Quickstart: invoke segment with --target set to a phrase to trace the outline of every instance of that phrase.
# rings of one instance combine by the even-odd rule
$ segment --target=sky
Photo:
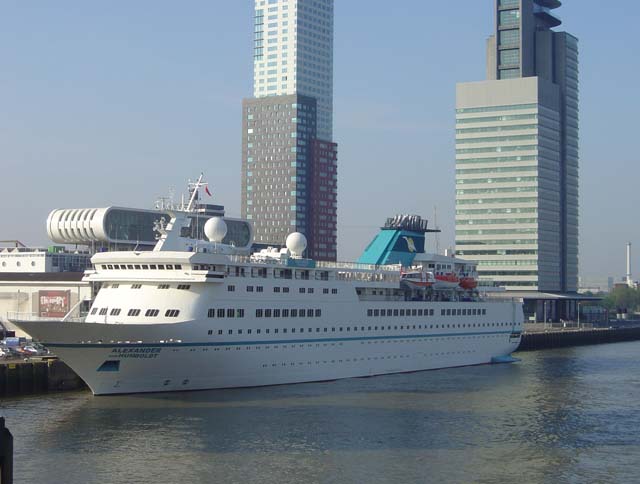
[[[0,211],[2,218],[1,239],[18,239],[29,245],[51,245],[46,235],[46,216],[55,208],[122,206],[152,208],[156,198],[181,190],[202,171],[214,191],[214,202],[225,205],[229,216],[240,216],[241,126],[241,98],[252,96],[252,0],[116,0],[109,2],[78,0],[0,0]],[[454,245],[455,226],[455,83],[485,79],[485,40],[493,28],[492,0],[429,1],[335,0],[334,137],[339,145],[339,259],[355,260],[387,217],[399,213],[419,214],[431,220],[437,211],[440,250]],[[582,277],[621,277],[625,271],[625,243],[630,240],[636,247],[632,263],[640,278],[640,224],[636,213],[640,200],[639,114],[640,110],[638,36],[639,1],[622,0],[602,6],[602,0],[566,0],[557,12],[564,22],[561,28],[580,38],[581,103],[580,268]]]

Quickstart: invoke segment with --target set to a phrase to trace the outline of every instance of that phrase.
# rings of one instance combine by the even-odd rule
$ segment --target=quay
[[[640,324],[614,327],[562,328],[545,328],[543,324],[538,325],[525,325],[525,330],[522,335],[521,344],[516,351],[531,351],[567,347],[633,341],[640,340]],[[526,326],[533,326],[530,329]]]
[[[86,386],[82,379],[78,376],[63,362],[57,359],[38,359],[34,358],[27,361],[16,360],[0,361],[0,397],[47,393],[82,389]]]

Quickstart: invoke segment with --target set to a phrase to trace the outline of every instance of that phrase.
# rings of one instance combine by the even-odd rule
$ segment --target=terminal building
[[[91,285],[81,280],[85,270],[91,267],[91,253],[85,250],[68,250],[63,247],[29,248],[17,241],[13,241],[13,247],[0,247],[0,324],[5,330],[14,332],[16,336],[29,337],[8,323],[7,318],[22,315],[63,318],[72,308],[77,307],[80,311],[84,300],[86,309],[93,293]]]

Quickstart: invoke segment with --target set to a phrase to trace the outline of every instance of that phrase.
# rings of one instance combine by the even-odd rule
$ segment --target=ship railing
[[[385,272],[400,272],[402,266],[400,264],[384,265],[379,265],[367,264],[352,262],[338,262],[318,261],[316,264],[317,267],[323,268],[342,269],[358,271]]]
[[[33,312],[7,312],[7,319],[11,320],[28,321],[56,321],[63,322],[63,320],[69,322],[84,322],[85,318],[83,317],[75,317],[71,318],[69,317],[65,318],[64,316],[56,317],[48,316]]]

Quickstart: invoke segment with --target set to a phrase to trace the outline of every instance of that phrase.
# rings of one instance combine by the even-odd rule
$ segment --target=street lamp
[[[577,319],[578,329],[580,329],[580,307],[581,301],[577,301]]]

